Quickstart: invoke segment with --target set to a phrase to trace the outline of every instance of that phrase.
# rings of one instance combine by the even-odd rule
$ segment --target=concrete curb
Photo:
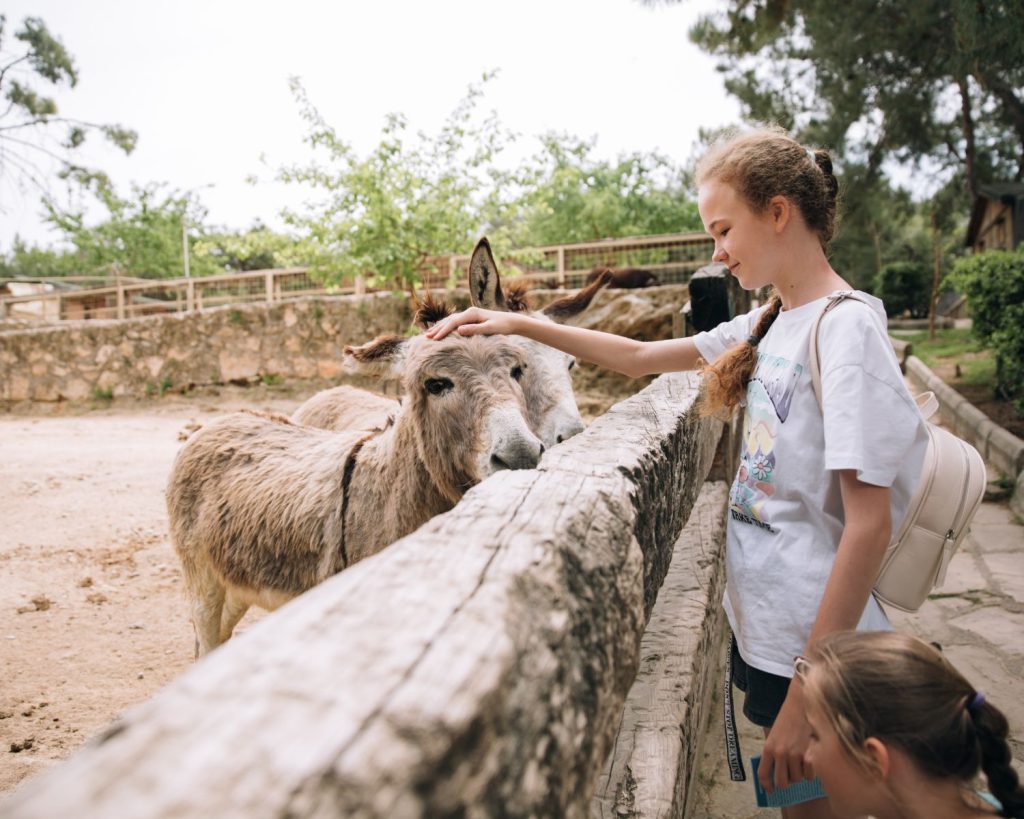
[[[976,447],[987,462],[1015,480],[1016,488],[1011,501],[1011,507],[1017,514],[1024,514],[1024,441],[996,424],[936,375],[916,356],[910,355],[906,362],[906,375],[921,388],[935,393],[943,416],[956,434]]]

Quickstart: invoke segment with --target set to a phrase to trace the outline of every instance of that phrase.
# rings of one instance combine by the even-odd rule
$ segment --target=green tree
[[[542,148],[519,172],[517,180],[521,195],[507,207],[504,219],[515,213],[514,243],[520,246],[536,246],[631,236],[703,230],[695,203],[689,192],[689,175],[660,154],[636,152],[619,156],[615,161],[604,161],[593,158],[594,142],[567,135],[547,134],[541,138]]]
[[[6,107],[0,115],[0,181],[32,186],[44,195],[48,195],[47,170],[41,163],[58,162],[60,175],[65,177],[86,170],[74,161],[75,154],[91,133],[98,133],[126,153],[131,153],[137,141],[137,133],[118,125],[100,124],[60,115],[55,100],[46,92],[47,87],[76,86],[79,75],[71,56],[61,41],[51,33],[39,17],[27,17],[13,34],[13,44],[9,37],[6,17],[0,14],[0,93],[6,101]]]
[[[0,256],[0,277],[41,278],[72,275],[79,273],[77,258],[74,253],[64,250],[28,245],[21,238],[16,236],[9,251]]]
[[[258,221],[254,226],[247,230],[230,232],[220,231],[209,231],[195,242],[195,256],[208,258],[224,271],[243,271],[302,266],[308,266],[317,262],[317,252],[309,247],[308,243],[297,237],[273,231]]]
[[[400,289],[413,280],[432,255],[465,253],[482,229],[480,211],[493,186],[507,178],[494,161],[513,136],[500,127],[493,115],[481,122],[475,114],[482,87],[474,85],[434,136],[420,132],[410,138],[406,119],[398,113],[387,116],[379,144],[366,156],[360,156],[317,111],[298,79],[290,83],[308,130],[305,140],[319,158],[303,166],[280,168],[279,180],[307,185],[323,197],[301,211],[285,210],[284,219],[303,234],[318,260],[314,273],[327,282],[339,282],[369,273],[380,284],[387,282]]]
[[[121,197],[102,174],[81,177],[81,182],[93,193],[107,213],[97,224],[88,224],[84,208],[76,211],[58,209],[50,199],[46,201],[47,221],[61,232],[82,274],[117,274],[143,278],[169,278],[182,276],[184,263],[182,242],[183,224],[187,230],[190,252],[190,273],[194,276],[213,275],[223,270],[211,256],[191,252],[205,231],[206,211],[194,193],[165,192],[160,184],[133,185],[130,197]]]
[[[840,4],[817,0],[730,0],[724,12],[703,17],[690,32],[694,43],[718,57],[727,89],[741,101],[746,118],[776,121],[811,142],[836,147],[844,158],[864,164],[864,182],[872,185],[888,161],[921,168],[942,182],[962,168],[965,187],[972,196],[979,179],[1024,177],[1024,6],[1017,0],[927,0],[908,3],[891,0],[854,0]]]

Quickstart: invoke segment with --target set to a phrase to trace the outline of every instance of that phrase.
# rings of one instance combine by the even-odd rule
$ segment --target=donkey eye
[[[426,390],[433,395],[440,395],[452,389],[454,385],[450,379],[446,378],[434,378],[426,380],[424,385]]]
[[[525,365],[517,365],[511,369],[511,375],[517,382],[522,378],[524,371]]]

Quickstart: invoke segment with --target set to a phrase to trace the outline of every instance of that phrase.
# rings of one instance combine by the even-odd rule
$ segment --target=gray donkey
[[[272,610],[351,564],[377,552],[437,514],[451,509],[469,487],[501,469],[534,468],[545,448],[527,424],[521,381],[527,361],[521,344],[503,337],[453,337],[437,342],[421,337],[382,336],[360,347],[344,348],[351,367],[365,373],[400,375],[405,399],[384,427],[337,432],[293,424],[284,417],[241,412],[218,419],[199,430],[180,451],[169,478],[167,497],[172,540],[183,565],[197,639],[196,656],[205,654],[229,638],[244,613],[252,604]],[[450,309],[430,302],[424,309],[446,315]]]
[[[571,372],[575,365],[575,358],[546,345],[525,338],[517,340],[525,350],[527,364],[522,383],[530,427],[548,448],[584,430],[584,424],[575,400]],[[601,277],[575,294],[558,299],[541,310],[533,311],[524,287],[517,282],[504,289],[487,238],[478,241],[471,257],[468,280],[472,305],[484,308],[520,312],[529,311],[536,317],[562,323],[587,309],[598,291],[607,284],[609,276]],[[301,405],[291,416],[292,422],[336,431],[384,428],[398,411],[399,401],[373,392],[344,385],[319,392]]]

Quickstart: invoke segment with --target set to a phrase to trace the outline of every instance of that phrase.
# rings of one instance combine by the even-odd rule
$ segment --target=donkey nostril
[[[560,434],[556,436],[556,443],[562,443],[564,439],[562,435]]]
[[[540,448],[539,455],[543,455],[543,454],[545,451],[545,446],[542,444],[541,443]]]
[[[491,466],[493,471],[505,470],[510,469],[509,464],[496,455],[492,455],[490,459]]]

